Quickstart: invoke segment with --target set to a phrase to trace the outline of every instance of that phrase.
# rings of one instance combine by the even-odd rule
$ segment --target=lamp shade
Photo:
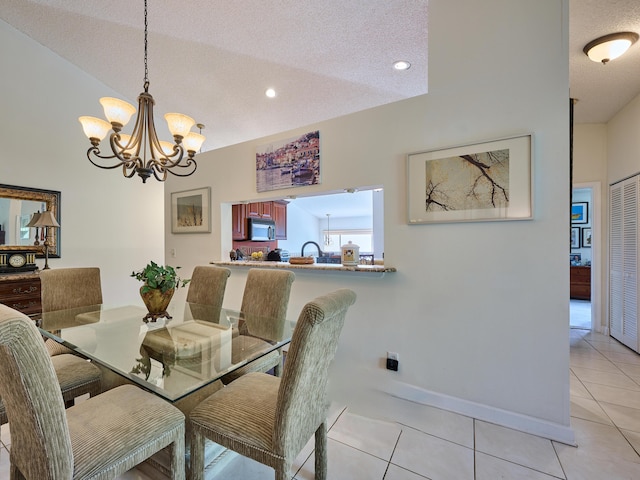
[[[204,136],[198,133],[193,132],[189,132],[186,136],[183,141],[184,148],[189,152],[196,152],[200,149],[202,145],[205,140]]]
[[[60,227],[60,226],[56,219],[51,211],[46,211],[41,213],[38,219],[34,224],[33,227]]]
[[[189,132],[191,128],[195,125],[195,120],[189,116],[178,113],[168,113],[163,116],[167,122],[169,130],[173,136],[185,137]]]
[[[104,112],[109,122],[118,124],[124,126],[128,123],[131,117],[136,111],[135,107],[127,102],[113,97],[104,97],[99,100],[104,109]]]
[[[601,37],[590,42],[584,47],[583,51],[592,61],[605,64],[611,60],[618,58],[626,52],[638,39],[638,34],[633,32],[620,32]]]
[[[39,213],[41,212],[37,212],[33,214],[31,219],[27,225],[25,226],[28,227],[35,227],[35,223],[37,222],[41,214]]]
[[[83,130],[86,136],[90,139],[94,138],[100,141],[105,138],[108,132],[112,127],[110,123],[98,118],[89,116],[82,116],[78,118],[82,126]]]

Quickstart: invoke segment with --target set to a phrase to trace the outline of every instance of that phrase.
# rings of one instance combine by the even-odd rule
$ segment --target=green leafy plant
[[[162,293],[172,289],[186,286],[190,281],[190,279],[182,280],[175,271],[181,267],[161,266],[152,261],[141,270],[132,272],[131,276],[144,283],[141,293],[146,293],[153,289],[160,289]]]

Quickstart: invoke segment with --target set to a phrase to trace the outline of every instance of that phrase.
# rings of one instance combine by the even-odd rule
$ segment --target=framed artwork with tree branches
[[[525,135],[498,140],[431,151],[413,153],[407,156],[408,224],[414,224],[475,221],[519,220],[532,219],[532,135]]]

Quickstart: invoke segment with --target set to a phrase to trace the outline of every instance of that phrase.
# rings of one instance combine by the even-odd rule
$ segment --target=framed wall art
[[[320,184],[320,131],[314,131],[302,135],[259,146],[256,149],[256,186],[257,192],[261,192],[294,187]]]
[[[206,233],[211,232],[210,197],[210,187],[171,193],[171,229],[172,233]]]
[[[582,242],[581,244],[582,248],[591,248],[592,244],[592,232],[591,228],[583,228],[581,229],[582,233]]]
[[[571,209],[571,224],[588,224],[588,202],[573,202]]]
[[[524,135],[499,140],[411,154],[407,156],[408,223],[413,224],[475,221],[520,220],[532,219],[532,135]]]
[[[571,227],[570,246],[572,248],[580,248],[581,235],[580,228],[581,227]]]

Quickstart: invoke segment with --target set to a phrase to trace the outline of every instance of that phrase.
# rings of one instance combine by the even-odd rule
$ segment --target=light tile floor
[[[334,407],[331,412],[329,438],[329,480],[417,480],[428,479],[493,480],[497,479],[552,480],[605,480],[640,479],[640,357],[610,337],[580,329],[571,329],[570,377],[571,421],[579,447],[569,446],[442,410],[393,398],[392,421],[382,421],[359,416],[348,408]],[[218,475],[226,480],[258,480],[274,478],[272,470],[248,459],[237,457]],[[292,479],[313,480],[313,451],[310,443],[298,458],[292,470]],[[0,479],[8,479],[9,429],[4,425],[1,432]],[[135,469],[122,476],[120,480],[153,480]]]
[[[591,329],[591,302],[587,300],[570,299],[570,327],[575,328]]]

